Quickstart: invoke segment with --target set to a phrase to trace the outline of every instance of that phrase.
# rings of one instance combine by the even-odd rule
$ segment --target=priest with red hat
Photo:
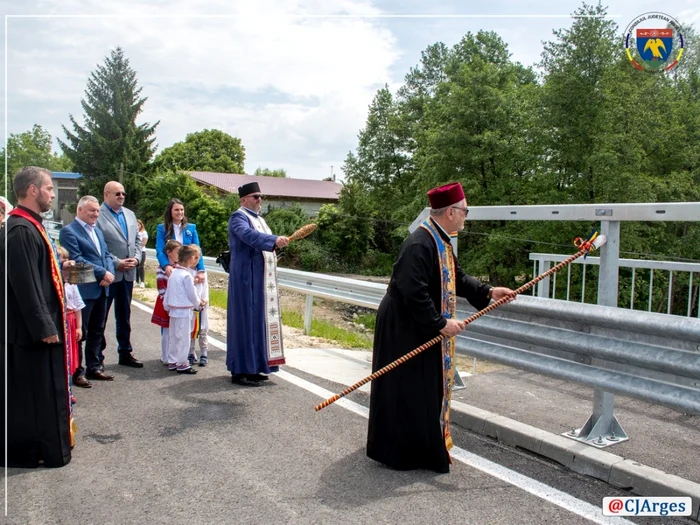
[[[468,213],[467,203],[461,184],[456,182],[430,190],[427,195],[430,203],[430,217],[408,237],[402,246],[394,266],[387,292],[379,307],[375,332],[372,368],[374,372],[441,334],[446,336],[443,340],[373,381],[371,389],[367,456],[397,470],[429,469],[441,473],[449,472],[450,459],[449,450],[452,446],[449,412],[454,373],[455,336],[465,327],[455,316],[456,296],[464,297],[478,310],[485,308],[492,299],[496,300],[514,293],[507,287],[491,287],[464,273],[454,255],[450,241],[450,234],[462,230]]]

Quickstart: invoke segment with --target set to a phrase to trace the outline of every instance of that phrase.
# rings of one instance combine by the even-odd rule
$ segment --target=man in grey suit
[[[116,336],[118,344],[119,364],[136,368],[141,368],[144,364],[132,356],[130,316],[133,288],[136,272],[141,256],[142,247],[135,215],[132,211],[123,206],[126,195],[124,188],[119,182],[111,181],[104,186],[104,201],[101,207],[97,224],[104,235],[106,243],[114,261],[115,273],[114,281],[110,286],[109,295],[107,301],[107,317],[113,301],[115,306]],[[107,340],[103,338],[103,351]]]

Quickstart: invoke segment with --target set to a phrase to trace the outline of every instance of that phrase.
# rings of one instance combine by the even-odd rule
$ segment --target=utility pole
[[[119,179],[119,183],[123,186],[124,180],[124,175],[123,173],[124,169],[123,162],[120,163]]]

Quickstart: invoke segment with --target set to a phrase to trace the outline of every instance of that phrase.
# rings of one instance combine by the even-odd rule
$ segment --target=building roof
[[[52,176],[52,178],[57,179],[78,179],[82,177],[83,176],[79,173],[65,172],[51,172]]]
[[[270,197],[337,201],[342,185],[336,182],[305,179],[283,178],[264,176],[254,176],[242,174],[236,174],[205,172],[190,172],[191,176],[197,181],[207,185],[215,187],[225,192],[237,194],[239,185],[257,181],[263,194]]]

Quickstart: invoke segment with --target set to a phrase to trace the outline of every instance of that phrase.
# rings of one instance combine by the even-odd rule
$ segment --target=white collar
[[[86,228],[91,231],[94,230],[95,225],[91,225],[76,217],[75,220],[84,228]]]

